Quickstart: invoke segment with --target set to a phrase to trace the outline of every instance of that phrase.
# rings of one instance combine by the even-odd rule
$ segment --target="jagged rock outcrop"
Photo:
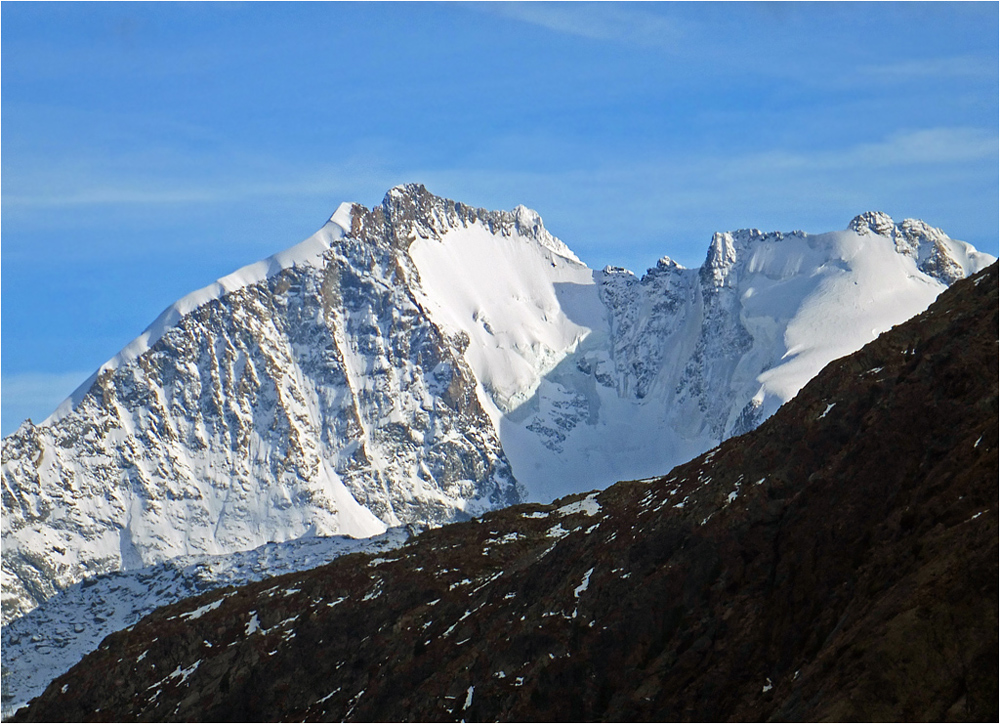
[[[872,234],[891,239],[894,243],[897,251],[915,260],[920,271],[949,285],[967,275],[962,266],[954,257],[950,247],[950,238],[941,230],[930,226],[921,220],[913,219],[906,219],[897,224],[887,215],[881,212],[867,212],[850,221],[849,228],[860,234]]]
[[[159,610],[129,631],[117,632],[14,720],[244,721],[289,719],[306,721],[871,720],[993,721],[998,717],[997,670],[998,278],[996,265],[948,289],[927,311],[825,369],[769,421],[662,476],[542,505],[517,506],[425,533],[389,554],[347,556],[323,568],[207,595]]]
[[[760,423],[829,361],[925,308],[946,284],[983,266],[990,258],[915,221],[894,225],[877,215],[847,231],[818,235],[742,231],[715,235],[704,266],[688,271],[666,259],[640,279],[622,270],[591,271],[528,210],[486,211],[434,196],[420,185],[394,188],[374,210],[344,203],[321,230],[300,245],[237,272],[178,301],[39,426],[26,423],[3,442],[3,621],[10,621],[76,581],[108,571],[136,569],[183,554],[223,554],[310,535],[373,535],[399,523],[446,523],[524,500],[548,501],[574,491],[662,471]]]

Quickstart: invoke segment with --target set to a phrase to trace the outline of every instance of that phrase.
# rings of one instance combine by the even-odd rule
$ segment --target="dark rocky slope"
[[[948,289],[928,311],[826,369],[764,425],[655,480],[620,483],[601,493],[564,499],[551,506],[518,506],[431,531],[383,557],[349,556],[309,572],[292,574],[236,590],[228,588],[161,609],[130,629],[113,635],[15,718],[22,720],[765,720],[997,720],[998,662],[998,430],[997,265]]]

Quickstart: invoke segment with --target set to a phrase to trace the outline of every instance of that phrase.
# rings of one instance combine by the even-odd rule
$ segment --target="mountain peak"
[[[356,208],[359,205],[349,202],[343,202],[329,218],[328,223],[338,226],[345,236],[352,232],[353,224]]]
[[[874,234],[880,236],[891,238],[895,228],[895,224],[892,218],[883,212],[879,211],[867,211],[853,218],[847,228],[861,235]]]
[[[397,185],[388,190],[384,197],[383,202],[395,197],[406,197],[417,198],[423,196],[435,196],[429,192],[423,184],[415,183],[406,183]]]
[[[897,253],[914,260],[919,270],[945,284],[949,285],[991,262],[992,258],[979,252],[967,243],[952,239],[940,229],[931,226],[922,220],[908,218],[896,224],[888,214],[876,211],[870,211],[853,218],[848,228],[861,236],[875,235],[891,240]]]
[[[440,239],[445,233],[479,224],[491,232],[506,237],[517,235],[534,241],[551,252],[571,261],[582,264],[569,247],[547,230],[539,213],[520,204],[510,211],[493,211],[478,207],[473,207],[432,193],[422,184],[410,183],[396,186],[388,191],[380,205],[368,211],[355,206],[354,211],[352,235],[360,239],[375,241],[388,238],[396,248],[405,249],[418,237]]]

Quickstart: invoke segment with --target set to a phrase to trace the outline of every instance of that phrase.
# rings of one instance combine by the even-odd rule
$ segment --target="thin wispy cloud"
[[[683,35],[680,21],[660,16],[633,6],[617,3],[594,3],[498,2],[476,6],[482,10],[533,25],[542,27],[557,33],[597,40],[631,43],[670,50],[678,47]]]
[[[38,209],[64,207],[116,205],[153,205],[187,203],[213,203],[221,201],[226,197],[233,198],[232,189],[197,189],[188,187],[183,189],[164,188],[160,189],[139,189],[129,186],[97,187],[61,192],[26,194],[5,194],[3,200],[4,207],[9,210],[28,208]]]
[[[123,165],[122,175],[99,184],[85,174],[75,178],[74,187],[33,194],[4,194],[3,209],[29,215],[60,207],[69,210],[86,206],[157,207],[313,197],[330,206],[346,200],[374,204],[392,184],[413,181],[425,182],[432,191],[474,204],[493,205],[499,200],[510,208],[521,202],[536,206],[557,233],[565,233],[580,244],[590,232],[578,227],[571,211],[583,202],[626,210],[629,219],[649,219],[644,224],[634,223],[635,232],[652,238],[694,212],[707,217],[714,209],[769,205],[801,210],[811,206],[840,205],[847,178],[865,172],[887,190],[899,186],[897,177],[910,177],[912,167],[959,168],[971,162],[996,161],[998,154],[997,138],[984,128],[946,127],[897,132],[872,141],[816,150],[774,148],[763,151],[719,154],[703,149],[648,156],[595,157],[587,163],[550,170],[501,168],[491,164],[492,153],[472,158],[447,158],[432,166],[401,157],[392,163],[359,157],[345,163],[290,169],[262,163],[245,165],[237,179],[231,172],[199,187],[175,180],[158,184],[129,176]],[[545,144],[544,138],[529,137],[524,140],[507,138],[502,148],[532,149]],[[852,203],[868,206],[863,192],[855,192]],[[764,223],[749,217],[733,223]],[[699,234],[692,253],[701,254]],[[658,208],[658,214],[649,216],[650,208]],[[561,228],[561,216],[570,224]],[[204,168],[213,165],[203,158]]]
[[[935,164],[957,163],[984,160],[997,161],[998,151],[998,140],[995,134],[979,128],[949,128],[945,127],[896,133],[878,143],[857,145],[846,154],[827,159],[827,163],[859,163],[884,166],[895,165]]]
[[[860,70],[863,74],[895,81],[906,79],[953,78],[983,78],[997,75],[995,62],[985,58],[970,56],[949,57],[909,60],[884,64],[863,66]]]
[[[945,127],[898,132],[877,141],[861,143],[834,149],[823,149],[806,152],[780,149],[731,157],[724,165],[734,169],[749,169],[790,170],[810,168],[817,170],[906,167],[911,166],[957,164],[978,161],[996,161],[1000,150],[997,137],[986,129]]]
[[[99,176],[88,172],[86,163],[71,164],[60,169],[41,169],[40,179],[61,179],[58,188],[38,183],[35,190],[3,194],[4,209],[62,207],[94,205],[160,205],[228,202],[264,197],[329,195],[340,191],[341,179],[352,178],[351,188],[358,188],[359,179],[366,178],[369,185],[381,188],[387,178],[424,179],[465,166],[459,158],[436,169],[410,163],[403,157],[394,160],[359,157],[337,164],[308,167],[289,167],[285,164],[271,165],[261,158],[246,163],[238,172],[219,175],[206,184],[191,181],[200,174],[194,169],[190,176],[149,180],[134,170],[142,167],[137,158],[133,164],[124,158]],[[997,137],[987,129],[963,127],[942,127],[896,132],[878,140],[831,149],[807,151],[776,149],[759,152],[727,155],[719,158],[698,154],[677,155],[656,160],[653,165],[736,169],[746,167],[776,170],[802,168],[829,169],[947,164],[997,159],[1000,148]],[[199,158],[198,166],[204,168],[231,168],[231,158]],[[526,141],[506,139],[507,146],[530,148],[546,142],[534,137]],[[626,176],[634,172],[634,164],[619,156],[615,161],[626,163]],[[583,174],[588,174],[604,162],[596,157]],[[496,177],[500,170],[479,169]],[[21,188],[33,186],[28,179],[18,184]],[[513,174],[517,179],[533,174]],[[642,166],[646,161],[634,159]]]
[[[341,164],[306,167],[290,167],[286,164],[248,163],[233,173],[231,158],[200,158],[197,167],[188,169],[186,173],[164,173],[161,178],[151,177],[141,164],[124,157],[109,167],[96,169],[85,163],[71,163],[61,166],[59,159],[39,159],[35,174],[11,184],[22,191],[3,193],[2,202],[4,212],[29,213],[46,209],[94,206],[159,206],[221,204],[270,198],[326,196],[372,186],[381,187],[387,174],[381,163],[373,159],[347,161]]]
[[[3,205],[9,209],[128,205],[132,206],[225,203],[263,197],[290,196],[305,196],[329,193],[331,186],[330,180],[319,178],[314,180],[291,180],[285,183],[276,183],[267,181],[232,183],[222,180],[216,185],[198,187],[183,183],[173,185],[137,187],[124,180],[114,184],[102,186],[82,184],[77,189],[29,194],[4,194]]]

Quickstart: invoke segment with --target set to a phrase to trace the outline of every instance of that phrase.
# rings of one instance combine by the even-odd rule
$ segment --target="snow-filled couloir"
[[[829,362],[925,308],[947,284],[987,265],[993,259],[915,220],[897,224],[883,214],[862,214],[844,231],[818,235],[742,231],[715,235],[704,266],[687,270],[665,258],[640,278],[621,268],[589,269],[526,208],[494,213],[433,196],[419,185],[392,188],[378,208],[343,205],[315,236],[286,252],[250,266],[178,301],[41,424],[25,424],[3,443],[3,602],[5,622],[84,577],[113,570],[142,568],[179,555],[226,553],[311,535],[372,535],[404,522],[440,523],[525,499],[540,500],[658,473],[758,424]]]

